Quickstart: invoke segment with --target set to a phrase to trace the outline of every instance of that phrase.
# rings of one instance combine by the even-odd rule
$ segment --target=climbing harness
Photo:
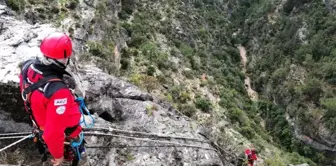
[[[76,98],[76,100],[79,104],[79,109],[81,113],[82,118],[83,117],[81,121],[80,119],[79,125],[84,124],[85,127],[88,128],[92,128],[94,125],[94,119],[90,113],[86,106],[83,98],[76,95],[74,95]],[[79,162],[80,159],[81,161],[81,153],[85,151],[84,143],[85,145],[84,137],[84,133],[83,131],[78,135],[77,139],[73,139],[69,142],[65,142],[65,145],[70,145],[74,152],[75,152],[76,160],[73,161],[73,165],[78,165],[75,163]],[[87,125],[84,115],[86,115],[90,117],[92,121],[93,122],[89,125]]]
[[[38,129],[40,129],[40,125],[39,127],[32,113],[30,100],[32,92],[36,90],[42,86],[50,82],[62,81],[62,80],[57,78],[54,76],[50,76],[48,77],[42,78],[42,79],[35,83],[29,86],[25,83],[24,84],[25,87],[21,94],[23,99],[26,110],[31,120],[34,127]],[[24,72],[24,76],[26,75]]]

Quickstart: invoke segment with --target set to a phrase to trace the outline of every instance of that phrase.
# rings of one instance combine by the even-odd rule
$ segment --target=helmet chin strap
[[[65,69],[69,63],[70,62],[70,58],[67,58],[67,62],[65,64],[55,59],[47,58],[49,60],[54,64],[63,69]]]

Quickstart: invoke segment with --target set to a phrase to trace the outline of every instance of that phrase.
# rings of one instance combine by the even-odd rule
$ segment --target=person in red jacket
[[[245,155],[248,161],[248,166],[254,166],[254,161],[258,159],[257,158],[256,152],[254,148],[247,148],[249,149],[245,149]]]
[[[40,47],[43,57],[39,59],[34,59],[23,62],[20,75],[20,88],[27,112],[30,114],[33,124],[38,130],[42,132],[41,137],[42,135],[41,141],[44,142],[49,152],[53,158],[51,161],[54,166],[58,166],[63,162],[66,149],[65,148],[64,142],[78,138],[81,134],[82,128],[79,124],[81,118],[81,114],[79,105],[71,91],[63,81],[63,75],[71,75],[65,71],[72,54],[72,42],[69,36],[63,33],[53,33],[43,39]],[[81,146],[83,151],[84,146]]]

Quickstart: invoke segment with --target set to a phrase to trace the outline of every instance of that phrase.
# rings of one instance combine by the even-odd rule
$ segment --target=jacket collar
[[[42,72],[43,77],[54,75],[61,79],[63,79],[63,76],[66,75],[70,76],[71,78],[71,74],[66,71],[65,69],[61,68],[58,66],[54,64],[48,65],[46,65],[42,64],[38,59],[33,65],[36,69]]]

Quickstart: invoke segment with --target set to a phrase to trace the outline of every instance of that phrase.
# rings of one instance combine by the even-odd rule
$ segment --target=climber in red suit
[[[245,150],[245,155],[248,161],[248,166],[254,166],[254,161],[257,160],[257,157],[255,149],[253,148],[250,149],[250,148],[246,149]]]
[[[50,78],[50,80],[46,83],[38,87],[29,94],[23,94],[26,109],[30,109],[31,113],[30,116],[36,125],[43,133],[42,137],[51,155],[54,159],[51,160],[54,166],[61,165],[64,159],[64,143],[66,139],[71,139],[77,137],[83,129],[79,124],[81,116],[79,106],[70,90],[63,81],[64,74],[68,74],[65,70],[69,62],[70,57],[72,54],[72,41],[65,33],[54,33],[44,38],[40,46],[40,49],[44,56],[40,60],[36,59],[23,62],[20,75],[20,89],[22,93],[29,86],[44,78]]]

